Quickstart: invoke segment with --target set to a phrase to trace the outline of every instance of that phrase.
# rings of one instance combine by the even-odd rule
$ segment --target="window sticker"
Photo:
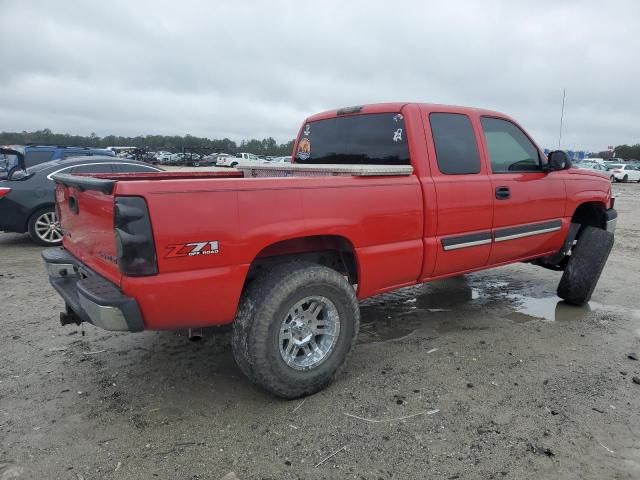
[[[306,124],[305,129],[303,133],[304,136],[307,137],[310,135],[310,125],[308,124]]]
[[[308,138],[304,137],[299,141],[297,150],[296,157],[301,160],[307,160],[310,156],[311,145]]]
[[[395,142],[402,141],[402,128],[398,128],[394,133],[393,137],[393,141]]]
[[[398,122],[402,120],[403,120],[403,115],[399,113],[393,117],[394,122]]]

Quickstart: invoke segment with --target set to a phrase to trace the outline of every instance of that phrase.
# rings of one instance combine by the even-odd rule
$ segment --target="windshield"
[[[310,122],[305,125],[298,142],[295,158],[296,163],[307,164],[358,164],[381,165],[405,165],[410,163],[408,145],[402,113],[384,113],[382,114],[366,114],[332,118]]]

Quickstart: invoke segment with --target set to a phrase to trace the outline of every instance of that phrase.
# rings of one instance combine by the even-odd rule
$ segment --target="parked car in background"
[[[291,163],[292,159],[292,157],[290,156],[282,156],[278,157],[274,157],[271,161],[271,163]]]
[[[215,166],[217,163],[217,155],[216,153],[212,153],[201,157],[196,166]]]
[[[226,167],[234,167],[238,164],[239,160],[238,158],[230,154],[224,153],[219,153],[217,157],[216,165]]]
[[[54,246],[61,244],[62,236],[55,210],[55,184],[51,178],[55,173],[107,173],[156,172],[163,171],[159,168],[151,166],[142,162],[118,159],[112,156],[82,156],[51,161],[33,166],[25,170],[15,169],[7,180],[0,180],[0,231],[19,233],[28,232],[33,241],[43,246]]]
[[[111,150],[83,147],[51,145],[26,145],[22,146],[10,146],[9,149],[20,152],[24,157],[25,167],[28,168],[53,160],[82,156],[90,156],[97,155],[114,157],[115,153]],[[17,155],[9,153],[0,154],[0,180],[5,179],[9,176],[12,171],[19,168]]]
[[[155,156],[155,158],[160,164],[168,163],[168,161],[173,154],[171,152],[165,151],[158,151]]]
[[[624,182],[628,182],[633,181],[640,182],[640,170],[636,166],[628,164],[621,164],[608,164],[607,167],[608,173],[611,181]]]
[[[263,160],[262,158],[257,155],[250,153],[243,153],[245,152],[236,154],[236,158],[238,158],[244,161],[254,161],[258,162]]]
[[[584,161],[574,164],[576,168],[594,171],[607,175],[609,170],[603,164],[589,161]]]

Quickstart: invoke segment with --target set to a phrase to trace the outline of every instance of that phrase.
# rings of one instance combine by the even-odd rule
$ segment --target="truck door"
[[[542,172],[540,151],[519,126],[509,120],[485,116],[481,116],[480,121],[491,171],[490,175],[494,206],[493,225],[492,229],[494,240],[488,264],[496,264],[525,258],[560,249],[568,224],[567,220],[563,220],[566,197],[565,185],[558,172]]]
[[[436,250],[435,266],[431,274],[423,272],[425,276],[436,277],[481,267],[487,263],[491,249],[491,230],[493,210],[492,190],[486,164],[481,161],[479,143],[471,119],[466,114],[450,112],[431,112],[425,120],[425,131],[428,145],[431,176],[436,193],[437,209],[436,237],[425,238],[425,248]]]

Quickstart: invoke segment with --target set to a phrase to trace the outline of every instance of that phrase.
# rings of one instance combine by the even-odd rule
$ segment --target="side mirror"
[[[571,160],[565,151],[560,150],[556,150],[549,153],[548,158],[548,163],[546,167],[546,171],[554,171],[567,169],[571,168],[572,163]]]

